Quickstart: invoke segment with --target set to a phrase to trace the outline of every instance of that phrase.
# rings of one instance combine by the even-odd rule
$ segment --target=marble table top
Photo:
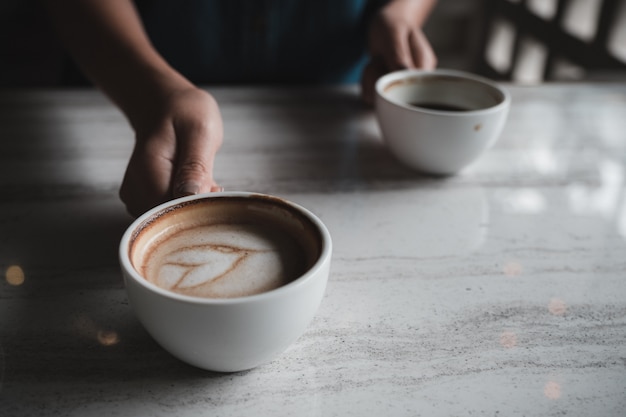
[[[497,144],[465,172],[450,178],[428,178],[403,167],[386,151],[372,112],[359,104],[355,88],[210,88],[221,105],[225,124],[225,142],[217,158],[215,177],[225,189],[271,193],[304,205],[324,220],[334,239],[334,251],[329,284],[319,312],[305,334],[275,360],[250,371],[230,374],[209,373],[183,364],[161,349],[138,323],[128,303],[117,260],[119,238],[131,220],[117,194],[134,138],[122,114],[96,90],[22,90],[0,92],[0,417],[27,416],[620,416],[626,415],[626,84],[558,84],[527,87],[508,85],[514,101],[505,130]]]

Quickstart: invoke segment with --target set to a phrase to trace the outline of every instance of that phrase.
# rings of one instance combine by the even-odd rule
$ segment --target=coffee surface
[[[295,220],[281,220],[260,211],[246,210],[221,204],[200,204],[160,218],[143,233],[148,236],[138,238],[139,243],[134,250],[133,263],[138,272],[147,280],[164,289],[190,296],[214,298],[230,298],[252,295],[272,290],[289,283],[304,274],[313,265],[317,253],[304,227]]]
[[[473,110],[471,108],[450,104],[445,104],[433,102],[412,102],[408,105],[415,107],[423,108],[432,110],[445,111],[449,111],[460,112]]]

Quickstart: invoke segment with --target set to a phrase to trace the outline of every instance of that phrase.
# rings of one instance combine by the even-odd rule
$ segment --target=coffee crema
[[[312,222],[293,209],[271,199],[256,199],[232,197],[223,197],[193,201],[155,215],[144,224],[131,243],[130,256],[134,267],[144,279],[164,289],[189,296],[213,298],[231,298],[253,295],[272,290],[287,284],[301,276],[312,267],[321,252],[321,239]]]
[[[443,111],[460,112],[471,111],[472,109],[468,107],[461,106],[453,104],[448,104],[432,102],[410,102],[409,105],[415,107],[432,110]]]

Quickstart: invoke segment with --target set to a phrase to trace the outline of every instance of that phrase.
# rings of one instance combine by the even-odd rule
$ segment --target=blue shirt
[[[156,48],[170,64],[193,82],[198,83],[347,83],[358,81],[366,59],[366,40],[368,23],[372,13],[384,0],[136,0],[137,6],[148,35]]]

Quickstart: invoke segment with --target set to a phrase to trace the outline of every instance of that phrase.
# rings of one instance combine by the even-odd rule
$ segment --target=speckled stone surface
[[[211,88],[222,108],[226,132],[224,145],[218,156],[215,177],[226,189],[271,193],[304,205],[324,220],[334,239],[334,251],[329,286],[319,311],[306,333],[276,360],[244,373],[220,374],[203,371],[181,363],[162,350],[138,323],[128,303],[117,261],[118,241],[131,219],[116,195],[134,139],[124,117],[96,91],[21,91],[0,93],[0,416],[463,416],[626,416],[626,84],[560,84],[531,87],[508,86],[514,101],[505,131],[495,147],[460,175],[448,178],[426,178],[399,165],[386,150],[372,113],[359,105],[355,89]]]

